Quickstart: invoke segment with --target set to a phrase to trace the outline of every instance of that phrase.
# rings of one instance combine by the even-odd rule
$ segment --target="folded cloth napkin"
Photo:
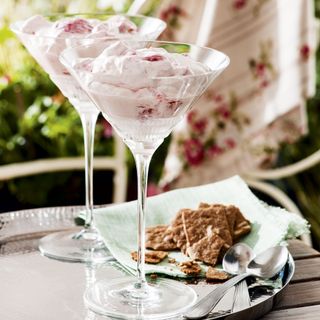
[[[287,239],[309,232],[309,226],[307,221],[295,214],[290,213],[283,209],[269,206],[257,198],[250,190],[244,181],[238,175],[225,180],[206,185],[175,190],[156,196],[148,198],[147,204],[146,221],[146,226],[152,226],[160,224],[169,224],[180,209],[187,208],[196,209],[200,202],[230,204],[237,206],[243,214],[251,222],[252,232],[240,240],[250,246],[257,254],[270,247],[280,244],[285,244]],[[130,252],[137,250],[137,205],[136,201],[120,204],[94,210],[97,227],[111,253],[119,262],[127,267],[135,269],[136,264],[131,258]],[[145,264],[145,273],[160,273],[181,277],[186,276],[174,265],[168,263],[168,258],[157,265]],[[190,259],[178,251],[171,251],[168,255],[180,262]]]

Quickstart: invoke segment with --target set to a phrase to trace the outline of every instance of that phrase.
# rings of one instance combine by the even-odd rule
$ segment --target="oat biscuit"
[[[189,209],[180,209],[173,221],[168,225],[160,225],[148,228],[146,232],[147,237],[146,248],[162,251],[152,251],[146,253],[146,263],[158,263],[167,256],[166,251],[179,249],[193,260],[204,262],[212,267],[222,260],[224,254],[231,245],[242,236],[248,233],[251,229],[250,222],[245,218],[237,207],[231,205],[200,203],[199,208],[195,210]],[[178,265],[185,274],[192,275],[200,274],[200,266],[194,261],[177,264],[174,259],[169,258],[169,263]],[[219,274],[214,276],[209,274],[208,279],[217,280],[223,280],[223,275]],[[132,258],[137,260],[137,254],[132,252]]]
[[[176,259],[172,258],[169,258],[168,261],[170,264],[175,264],[176,263]]]
[[[145,254],[145,263],[154,264],[156,264],[160,262],[165,258],[167,257],[168,253],[163,251],[147,251]],[[135,251],[130,253],[133,260],[137,261],[138,257],[138,253]]]
[[[182,262],[178,264],[179,267],[182,272],[188,275],[193,276],[199,275],[201,271],[201,268],[198,263],[197,263],[193,261],[185,261],[187,262]]]
[[[202,203],[202,201],[199,205],[199,208],[207,208],[211,207],[222,210],[225,210],[225,213],[228,221],[229,229],[230,233],[233,239],[233,237],[234,230],[236,219],[236,212],[233,210],[228,210],[228,206],[226,206],[222,204],[214,204]]]
[[[212,235],[204,237],[187,249],[188,254],[192,259],[201,261],[213,266],[217,264],[218,260],[219,259],[221,250],[225,244],[225,242],[220,236],[216,234],[212,234]]]
[[[186,254],[187,248],[191,246],[202,238],[215,232],[225,241],[228,246],[232,245],[232,240],[224,208],[216,208],[209,206],[211,207],[196,210],[186,209],[180,210],[172,223],[171,231],[173,235],[173,238],[182,252]]]
[[[207,271],[206,274],[206,279],[210,281],[217,280],[221,281],[229,279],[229,275],[225,272],[221,270],[218,270],[210,266]]]
[[[146,241],[146,248],[156,250],[160,250],[165,251],[174,250],[178,249],[177,244],[174,242],[172,232],[171,234],[170,230],[167,225],[157,225],[159,226],[149,227],[147,228],[146,233],[147,240]]]
[[[235,241],[247,234],[251,231],[251,226],[249,221],[245,219],[240,210],[236,207],[232,205],[230,205],[227,207],[227,211],[230,212],[234,212],[235,216],[236,216],[235,223],[234,232],[233,236]]]
[[[171,232],[173,239],[179,249],[184,253],[186,252],[187,245],[187,241],[184,229],[182,218],[182,214],[184,214],[184,212],[190,212],[193,210],[189,209],[180,209],[176,215],[175,219],[174,219],[169,227],[169,231]]]

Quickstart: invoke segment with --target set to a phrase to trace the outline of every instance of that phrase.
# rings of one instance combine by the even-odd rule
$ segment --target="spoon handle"
[[[237,312],[246,308],[250,307],[251,303],[251,302],[248,290],[247,284],[248,283],[244,280],[235,285],[235,287],[234,298],[232,308],[232,312]]]
[[[188,319],[200,319],[206,317],[230,288],[237,284],[240,281],[251,275],[248,273],[244,273],[238,275],[234,277],[222,284],[218,286],[208,294],[202,298],[192,307],[184,314],[184,317]]]

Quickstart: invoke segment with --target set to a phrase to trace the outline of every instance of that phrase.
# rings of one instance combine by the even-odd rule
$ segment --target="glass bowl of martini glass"
[[[135,159],[138,179],[137,222],[137,278],[127,277],[104,281],[98,281],[87,289],[84,296],[85,302],[90,309],[100,314],[123,319],[166,319],[180,314],[194,303],[196,296],[193,290],[180,282],[158,277],[157,282],[147,283],[144,270],[145,252],[145,232],[146,192],[149,164],[153,154],[177,123],[181,121],[187,112],[211,83],[229,65],[229,58],[219,51],[187,44],[157,41],[133,41],[121,40],[107,46],[96,41],[67,49],[61,53],[60,60],[81,84],[88,95],[130,149]]]
[[[62,51],[69,46],[74,45],[79,41],[96,41],[103,42],[106,47],[111,39],[156,39],[167,25],[159,19],[140,16],[112,15],[97,14],[78,14],[72,15],[34,16],[24,21],[20,21],[10,25],[12,29],[29,52],[48,74],[52,80],[75,108],[80,116],[84,134],[85,166],[85,198],[86,215],[84,229],[53,233],[41,239],[39,249],[46,256],[60,260],[83,262],[100,262],[110,259],[111,255],[104,244],[95,227],[93,212],[93,150],[95,125],[100,112],[88,97],[79,84],[59,61],[59,56]]]

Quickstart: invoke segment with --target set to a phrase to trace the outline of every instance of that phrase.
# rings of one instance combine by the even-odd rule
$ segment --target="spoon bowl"
[[[247,271],[253,275],[262,278],[270,278],[279,273],[285,264],[288,258],[288,251],[286,247],[282,246],[277,246],[270,248],[258,255],[248,264]]]
[[[246,272],[246,269],[249,263],[255,256],[255,255],[252,249],[247,245],[243,243],[237,243],[228,249],[228,250],[224,256],[222,261],[223,269],[230,274],[235,275]]]

